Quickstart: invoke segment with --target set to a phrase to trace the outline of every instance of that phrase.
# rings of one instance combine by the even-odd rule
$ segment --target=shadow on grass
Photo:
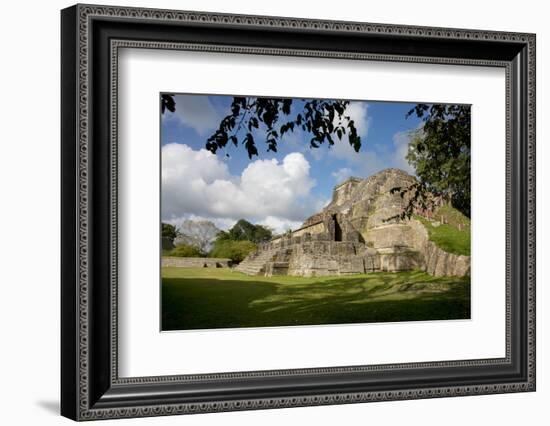
[[[427,320],[462,319],[470,318],[470,287],[468,278],[437,278],[417,271],[397,274],[373,274],[367,277],[338,277],[311,282],[287,284],[279,282],[224,280],[213,278],[163,278],[162,330],[173,330],[301,325],[410,321]]]
[[[251,282],[198,278],[187,279],[183,278],[162,278],[162,329],[167,330],[251,327],[256,315],[247,306],[254,301],[276,293],[278,285],[261,282]]]

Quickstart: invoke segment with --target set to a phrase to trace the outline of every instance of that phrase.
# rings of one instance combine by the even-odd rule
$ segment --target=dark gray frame
[[[251,16],[85,5],[78,5],[62,10],[62,152],[62,200],[61,367],[61,414],[75,420],[84,420],[238,410],[527,391],[535,391],[535,35],[527,34]],[[118,49],[127,47],[304,56],[361,60],[413,62],[501,67],[506,70],[506,177],[506,274],[506,356],[502,358],[421,363],[351,366],[328,366],[324,368],[173,376],[118,378],[117,353],[117,71]]]

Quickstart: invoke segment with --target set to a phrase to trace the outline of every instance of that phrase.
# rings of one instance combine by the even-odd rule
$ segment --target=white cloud
[[[301,128],[297,127],[292,131],[286,132],[280,139],[279,144],[278,142],[279,149],[286,149],[302,153],[316,161],[320,161],[326,154],[328,147],[324,145],[318,148],[312,148],[309,144],[310,134],[305,132]]]
[[[192,215],[214,221],[218,226],[242,218],[258,222],[269,220],[274,224],[276,219],[282,223],[301,222],[312,213],[317,205],[310,192],[315,183],[309,173],[310,165],[301,152],[288,154],[282,161],[273,160],[257,160],[252,162],[245,168],[240,176],[231,175],[226,165],[215,155],[204,149],[196,151],[186,145],[178,144],[169,144],[162,147],[162,216],[164,221],[172,221]]]
[[[302,222],[300,221],[291,221],[272,216],[268,216],[263,220],[258,223],[272,229],[275,234],[281,234],[285,232],[289,229],[293,230],[297,229],[301,226]]]
[[[195,214],[184,214],[183,216],[177,217],[174,216],[163,220],[163,222],[171,224],[179,228],[185,220],[202,221],[207,220],[213,222],[216,227],[222,230],[227,230],[233,226],[236,222],[236,220],[231,218],[226,219],[224,218],[215,218],[193,215]]]
[[[335,140],[335,143],[328,152],[331,157],[341,160],[345,160],[348,164],[346,172],[349,176],[354,175],[366,177],[385,168],[379,156],[373,151],[366,150],[368,146],[367,137],[372,120],[368,113],[368,104],[364,102],[351,101],[344,114],[349,116],[354,122],[358,134],[361,138],[362,147],[358,153],[349,143],[349,138],[347,133],[343,136],[342,140]],[[338,177],[333,174],[337,179],[345,174],[342,172]]]
[[[177,95],[175,99],[176,101],[176,108],[175,113],[165,112],[166,119],[179,119],[186,125],[194,129],[200,136],[207,136],[217,128],[220,122],[223,117],[215,109],[207,96],[201,95]]]
[[[215,226],[221,230],[227,230],[234,226],[238,219],[232,218],[220,218],[200,216],[192,214],[184,214],[183,216],[177,217],[172,217],[168,219],[163,219],[163,222],[171,224],[179,228],[185,220],[201,221],[205,220],[212,221],[215,225]],[[263,219],[256,222],[258,224],[268,227],[276,234],[281,234],[290,229],[297,229],[302,226],[303,221],[294,221],[272,216],[268,216]],[[321,208],[328,204],[329,201],[323,201],[324,204]]]
[[[349,144],[349,138],[347,134],[342,136],[342,141],[336,137],[333,137],[335,143],[332,147],[328,147],[328,143],[317,148],[311,148],[309,141],[311,134],[303,131],[301,128],[297,127],[292,131],[287,132],[280,138],[279,145],[280,148],[285,147],[294,151],[303,153],[309,156],[316,161],[321,161],[327,154],[340,158],[349,159],[357,154]],[[363,102],[351,101],[344,114],[354,121],[358,135],[364,140],[367,136],[371,120],[367,113],[368,105]],[[336,116],[334,120],[334,126],[339,122]],[[345,125],[347,121],[343,120],[341,124]]]
[[[357,134],[362,137],[367,137],[370,124],[371,120],[368,114],[368,105],[366,102],[350,101],[345,111],[344,115],[348,115],[352,121],[353,119],[357,132]]]
[[[212,182],[218,179],[228,179],[230,176],[227,165],[219,160],[215,155],[204,149],[196,151],[184,144],[172,143],[162,146],[162,179],[168,183],[182,181],[183,178],[192,180],[198,177],[207,182]]]
[[[365,177],[369,176],[386,168],[392,167],[401,169],[411,174],[415,173],[414,168],[406,161],[406,156],[411,135],[411,130],[398,132],[392,136],[393,150],[387,151],[380,149],[375,150],[369,149],[373,146],[367,142],[368,131],[371,124],[371,119],[368,114],[368,104],[360,102],[351,102],[346,111],[346,112],[355,122],[358,134],[361,138],[362,145],[361,149],[358,153],[349,144],[349,140],[347,137],[335,143],[329,152],[332,157],[347,162],[347,166],[340,169],[331,174],[338,180],[342,180],[349,176],[354,175]]]
[[[392,156],[392,160],[393,166],[401,169],[411,174],[415,174],[415,169],[408,162],[406,156],[408,152],[408,148],[412,135],[411,130],[407,131],[403,131],[395,133],[392,138],[394,147],[394,151]]]
[[[294,130],[285,132],[280,138],[278,143],[279,147],[285,147],[292,150],[296,152],[305,152],[306,145],[304,142],[304,132],[298,126]]]
[[[344,181],[345,180],[353,175],[353,173],[352,169],[348,167],[343,167],[345,168],[341,168],[336,171],[332,173],[332,175],[335,179],[337,184]]]
[[[345,141],[337,142],[331,150],[329,155],[332,155],[337,159],[346,161],[347,166],[339,170],[344,170],[337,176],[338,171],[332,174],[337,180],[345,174],[350,176],[355,175],[359,177],[367,177],[388,167],[391,167],[386,159],[374,151],[365,149],[365,146],[369,146],[363,138],[362,143],[363,148],[358,153]]]
[[[371,123],[371,119],[368,115],[368,104],[364,102],[351,101],[345,110],[344,115],[349,116],[351,120],[353,120],[358,134],[361,138],[362,148],[361,152],[363,151],[365,146],[369,128]],[[346,129],[346,133],[341,140],[336,137],[334,145],[330,148],[330,155],[340,159],[356,162],[358,154],[349,143],[349,137]],[[335,126],[339,120],[335,118]],[[345,125],[345,121],[341,124]]]

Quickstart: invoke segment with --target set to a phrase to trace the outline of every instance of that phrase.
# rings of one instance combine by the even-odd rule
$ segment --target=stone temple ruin
[[[308,218],[300,228],[287,235],[279,236],[260,246],[237,266],[235,270],[251,275],[275,275],[318,276],[352,274],[382,271],[394,272],[420,269],[436,276],[465,276],[470,274],[470,257],[445,252],[428,239],[428,234],[423,224],[415,219],[388,219],[401,213],[407,201],[397,193],[389,194],[393,187],[407,187],[415,181],[414,177],[399,169],[386,169],[365,179],[351,178],[334,187],[332,201],[322,211]]]

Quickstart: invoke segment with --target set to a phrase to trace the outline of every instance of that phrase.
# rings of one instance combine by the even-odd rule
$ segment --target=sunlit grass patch
[[[418,216],[416,218],[421,221],[427,230],[429,235],[429,239],[444,251],[455,254],[470,256],[471,237],[469,224],[461,230],[454,226],[438,222],[436,227],[434,222],[430,221],[422,217]]]
[[[162,268],[162,330],[171,330],[300,325],[363,323],[373,322],[460,319],[470,318],[470,287],[469,278],[445,277],[434,277],[420,271],[393,273],[376,273],[357,275],[307,278],[303,277],[280,276],[274,277],[248,276],[228,269],[196,268]]]

